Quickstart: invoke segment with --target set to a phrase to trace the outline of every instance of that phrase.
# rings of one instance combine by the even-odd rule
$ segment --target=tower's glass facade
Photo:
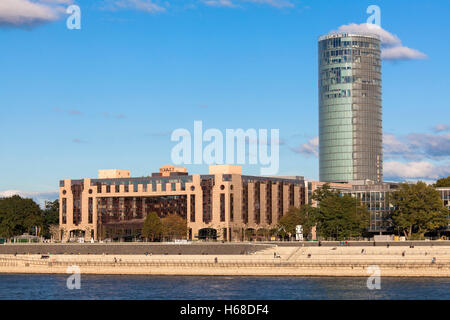
[[[323,36],[319,38],[319,145],[320,181],[331,182],[344,182],[369,179],[378,182],[382,182],[382,120],[380,39],[374,35],[365,35],[341,33]]]

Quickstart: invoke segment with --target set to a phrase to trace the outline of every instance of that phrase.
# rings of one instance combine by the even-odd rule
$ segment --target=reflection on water
[[[366,284],[367,278],[321,277],[228,277],[174,276],[126,275],[81,275],[81,290],[69,290],[66,286],[67,275],[10,275],[0,274],[0,299],[226,299],[293,299],[297,300],[308,299],[450,299],[450,278],[381,278],[381,290],[368,290]]]

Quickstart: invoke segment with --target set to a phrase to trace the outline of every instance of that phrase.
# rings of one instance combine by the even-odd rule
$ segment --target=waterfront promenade
[[[379,266],[382,276],[411,276],[450,277],[450,244],[443,242],[398,243],[387,245],[374,244],[351,243],[347,246],[341,246],[331,243],[322,243],[322,246],[301,244],[212,244],[137,244],[59,245],[39,245],[40,254],[20,252],[9,253],[10,248],[27,249],[34,245],[0,245],[0,273],[66,273],[69,266],[79,266],[82,274],[144,274],[167,275],[223,275],[288,276],[361,276],[366,277],[371,274],[367,271],[370,266]],[[95,254],[77,253],[75,249],[85,248],[93,245],[98,250]],[[60,254],[43,249],[53,249],[63,245],[66,251],[72,246],[70,253]],[[139,253],[133,253],[135,250],[145,250]]]

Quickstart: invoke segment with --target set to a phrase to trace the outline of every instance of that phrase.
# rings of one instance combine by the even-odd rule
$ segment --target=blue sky
[[[450,2],[388,1],[205,0],[167,1],[133,0],[81,1],[61,0],[2,0],[0,7],[0,165],[0,195],[15,192],[43,197],[58,189],[58,180],[66,178],[96,177],[98,169],[118,168],[131,170],[133,176],[147,175],[171,161],[170,152],[175,143],[170,141],[170,133],[177,128],[193,129],[193,120],[202,120],[204,128],[280,129],[280,175],[300,175],[318,180],[318,159],[316,155],[318,128],[317,69],[317,37],[346,25],[366,23],[368,16],[365,9],[372,4],[380,6],[382,31],[395,36],[408,51],[383,61],[383,129],[385,133],[385,177],[391,180],[418,179],[433,180],[450,174],[450,118],[448,42]],[[67,30],[65,9],[74,2],[82,9],[81,30]],[[207,165],[188,165],[188,170],[193,173],[207,172]],[[244,166],[244,173],[259,174],[259,166]]]

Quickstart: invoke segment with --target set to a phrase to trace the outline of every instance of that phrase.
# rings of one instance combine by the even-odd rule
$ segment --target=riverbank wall
[[[81,274],[110,274],[129,275],[138,274],[155,275],[250,276],[351,276],[366,277],[377,274],[378,270],[381,276],[408,277],[450,277],[450,246],[437,246],[433,244],[426,246],[386,246],[382,247],[372,246],[323,246],[319,247],[264,245],[257,247],[235,247],[228,244],[216,244],[205,255],[205,246],[199,246],[194,250],[200,250],[202,254],[197,254],[193,251],[182,251],[177,246],[173,247],[175,254],[166,254],[166,247],[160,247],[162,253],[149,252],[147,245],[141,248],[145,253],[130,254],[130,250],[123,254],[108,254],[104,252],[100,254],[56,254],[52,253],[30,254],[0,254],[0,273],[44,273],[67,274],[73,272],[73,266],[79,269]],[[192,245],[180,245],[184,248]]]

